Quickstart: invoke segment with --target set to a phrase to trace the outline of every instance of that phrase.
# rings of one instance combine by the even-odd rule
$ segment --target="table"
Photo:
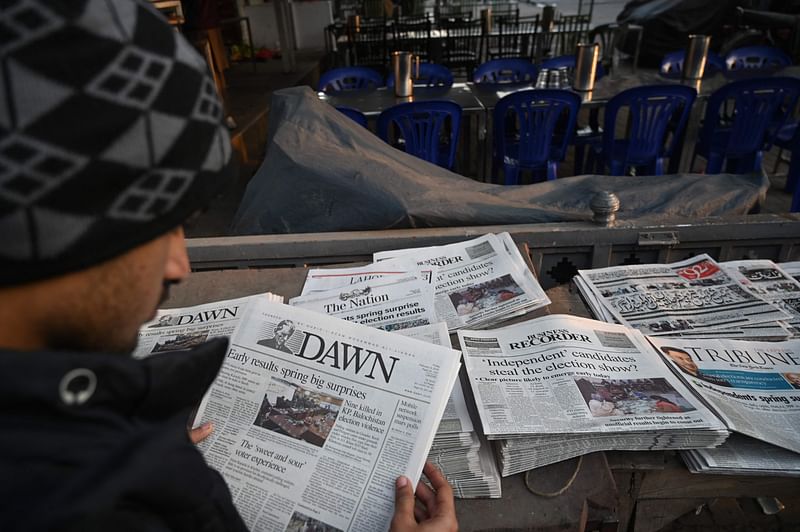
[[[716,475],[691,475],[673,452],[657,451],[646,452],[614,451],[593,453],[584,457],[574,481],[564,493],[555,497],[536,496],[526,489],[523,474],[503,478],[503,498],[488,500],[457,500],[456,507],[462,532],[485,530],[527,531],[532,530],[580,530],[627,531],[630,525],[635,532],[654,532],[691,510],[712,501],[733,501],[735,497],[776,496],[797,499],[797,480],[773,477],[739,477]],[[195,272],[183,283],[174,287],[165,307],[179,307],[271,291],[289,297],[300,294],[308,268],[263,268]],[[535,470],[529,480],[539,492],[553,492],[565,484],[575,471],[578,458]],[[553,303],[547,309],[536,311],[589,316],[588,311],[578,295],[565,285],[546,291]],[[800,525],[800,516],[790,514],[786,527]],[[529,257],[525,249],[522,257]]]
[[[486,128],[485,120],[486,114],[483,106],[468,85],[464,83],[455,83],[450,87],[437,87],[415,86],[412,98],[396,97],[393,88],[383,87],[371,90],[330,93],[319,92],[318,97],[334,106],[343,106],[355,108],[363,113],[369,118],[375,118],[383,111],[397,104],[416,101],[448,100],[460,105],[464,114],[458,148],[461,154],[461,164],[456,170],[465,175],[478,164],[478,150],[471,148],[480,144]],[[472,130],[478,131],[478,135],[473,139]]]

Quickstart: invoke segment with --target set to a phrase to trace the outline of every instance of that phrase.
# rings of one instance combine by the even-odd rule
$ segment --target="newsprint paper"
[[[703,339],[691,340],[648,337],[674,369],[716,412],[732,430],[795,452],[800,454],[800,340],[780,342],[757,342]]]
[[[789,314],[748,291],[729,275],[708,255],[700,255],[683,261],[670,264],[651,264],[618,266],[589,270],[580,270],[576,283],[597,315],[609,322],[609,314],[618,322],[637,329],[648,335],[682,336],[687,335],[733,336],[746,334],[773,337],[777,326],[779,336],[786,337],[786,330],[773,322],[792,318]]]
[[[315,527],[331,531],[348,530],[368,532],[387,530],[393,513],[395,478],[402,474],[415,481],[419,477],[459,368],[458,351],[277,303],[262,295],[187,308],[161,311],[154,321],[142,328],[139,355],[192,346],[212,336],[232,334],[227,359],[198,409],[195,425],[212,420],[216,430],[199,446],[209,464],[223,474],[246,525],[256,531],[280,531]]]
[[[466,367],[485,434],[491,439],[543,434],[612,433],[647,430],[706,429],[725,432],[724,426],[665,365],[640,333],[622,326],[565,315],[550,315],[500,329],[483,331],[463,330],[458,332]]]
[[[698,473],[794,477],[800,478],[800,454],[739,434],[732,434],[726,442],[716,448],[681,451],[681,455],[691,473]]]
[[[441,246],[402,249],[375,253],[372,258],[379,264],[388,259],[413,258],[420,268],[438,267],[434,283],[436,296],[436,315],[446,322],[450,331],[467,327],[483,327],[547,305],[550,301],[522,258],[516,245],[507,232],[498,235],[490,234],[468,241]]]

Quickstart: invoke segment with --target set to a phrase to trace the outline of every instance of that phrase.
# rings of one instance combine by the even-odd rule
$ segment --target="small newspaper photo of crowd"
[[[495,306],[523,294],[524,290],[515,282],[512,276],[508,274],[479,284],[473,284],[463,290],[450,293],[449,297],[458,315],[468,315],[486,308]]]
[[[663,378],[639,379],[604,379],[588,377],[574,377],[575,382],[593,417],[598,417],[689,412],[696,409]]]

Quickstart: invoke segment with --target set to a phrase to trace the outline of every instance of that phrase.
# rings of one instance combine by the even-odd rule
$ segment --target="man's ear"
[[[165,279],[169,281],[177,282],[187,277],[190,272],[190,266],[187,251],[183,227],[179,227],[168,233],[169,241],[169,247],[165,267]]]

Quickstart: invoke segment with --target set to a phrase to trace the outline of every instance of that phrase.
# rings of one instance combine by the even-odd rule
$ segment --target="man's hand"
[[[194,429],[189,429],[189,437],[193,444],[197,444],[206,438],[212,433],[214,428],[212,422],[207,422]]]
[[[426,463],[423,471],[433,485],[433,490],[422,482],[418,483],[415,499],[410,480],[402,476],[396,480],[396,499],[395,512],[391,523],[390,532],[456,532],[458,528],[452,490],[442,473],[432,463]]]

